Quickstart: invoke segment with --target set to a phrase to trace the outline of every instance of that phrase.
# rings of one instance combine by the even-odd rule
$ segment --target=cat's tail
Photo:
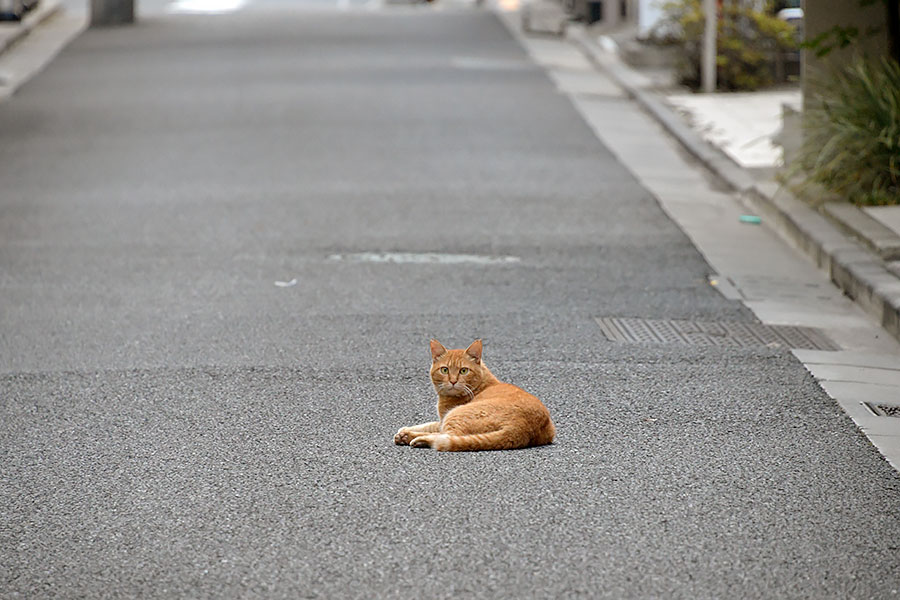
[[[486,433],[462,434],[463,435],[441,434],[432,444],[435,449],[441,451],[465,451],[498,450],[521,448],[531,446],[548,444],[553,440],[552,434],[547,440],[545,436],[538,439],[532,439],[529,435],[518,432],[511,428],[503,428],[499,430]]]

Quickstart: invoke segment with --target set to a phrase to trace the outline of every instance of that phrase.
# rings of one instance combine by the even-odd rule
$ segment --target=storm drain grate
[[[650,319],[601,317],[595,319],[609,340],[619,342],[689,344],[728,347],[742,347],[763,346],[821,350],[838,350],[839,348],[817,329],[797,326],[768,325],[757,323],[683,320],[654,320]]]
[[[877,404],[869,402],[862,403],[874,414],[877,416],[892,417],[900,418],[900,405],[884,404]]]

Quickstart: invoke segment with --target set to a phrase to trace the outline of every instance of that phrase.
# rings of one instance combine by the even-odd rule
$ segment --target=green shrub
[[[884,56],[880,61],[858,61],[816,79],[817,98],[808,100],[804,118],[804,140],[798,162],[808,173],[812,180],[858,204],[900,204],[900,64]]]
[[[773,84],[773,65],[777,51],[797,50],[799,44],[794,27],[772,15],[753,9],[754,4],[734,0],[723,5],[718,23],[717,44],[717,85],[722,90],[753,90]],[[696,89],[700,87],[701,56],[705,23],[702,0],[673,0],[664,5],[665,17],[662,29],[668,33],[668,41],[682,45],[684,52],[678,74],[682,83]]]

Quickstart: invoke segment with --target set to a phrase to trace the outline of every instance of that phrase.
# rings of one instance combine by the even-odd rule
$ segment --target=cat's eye
[[[469,371],[469,369],[465,367],[461,368],[460,367],[459,373],[462,375],[466,375]]]
[[[440,368],[440,372],[444,374],[447,374],[449,371],[448,367],[445,366]]]

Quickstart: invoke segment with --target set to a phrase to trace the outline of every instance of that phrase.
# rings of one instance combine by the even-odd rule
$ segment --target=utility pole
[[[718,20],[717,11],[717,0],[704,0],[703,4],[705,15],[705,26],[703,40],[701,60],[701,81],[703,93],[713,93],[716,89],[716,44]]]
[[[91,27],[100,26],[108,26],[130,24],[134,22],[134,0],[91,0],[90,4],[91,8],[90,23]]]

